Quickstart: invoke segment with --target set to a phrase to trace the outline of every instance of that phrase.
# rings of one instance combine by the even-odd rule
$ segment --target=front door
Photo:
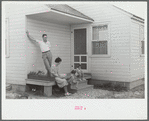
[[[73,41],[74,45],[73,58],[73,69],[76,69],[79,63],[80,65],[81,63],[81,67],[84,72],[88,72],[88,67],[87,60],[88,62],[87,49],[87,30],[86,28],[83,28],[79,29],[74,29],[73,34],[74,32],[74,40],[73,38],[74,42]]]

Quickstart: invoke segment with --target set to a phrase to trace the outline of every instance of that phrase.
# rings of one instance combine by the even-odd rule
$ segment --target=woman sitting
[[[56,64],[52,65],[51,69],[51,73],[53,77],[55,77],[56,82],[59,88],[64,88],[65,94],[65,96],[68,96],[72,94],[68,92],[67,89],[68,83],[64,76],[60,74],[59,75],[58,69],[59,71],[59,65],[61,64],[62,60],[62,59],[58,57],[58,58],[55,59],[55,63]]]

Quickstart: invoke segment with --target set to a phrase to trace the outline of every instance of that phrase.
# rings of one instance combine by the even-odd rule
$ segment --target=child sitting
[[[84,74],[81,68],[81,63],[80,65],[79,63],[78,68],[76,68],[76,71],[78,75],[77,77],[78,77],[80,81],[86,81],[85,77],[84,79]]]
[[[79,83],[78,79],[75,74],[76,74],[76,70],[72,70],[71,73],[71,77],[68,81],[68,83],[69,83],[77,89],[78,89],[78,83]]]

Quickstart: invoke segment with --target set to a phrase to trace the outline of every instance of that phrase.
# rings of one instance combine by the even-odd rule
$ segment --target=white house
[[[144,83],[143,79],[145,70],[144,65],[144,19],[123,10],[112,5],[106,4],[80,4],[72,4],[68,5],[56,4],[12,4],[5,7],[9,10],[6,14],[5,18],[6,20],[6,34],[5,38],[6,42],[6,82],[12,84],[18,88],[24,91],[26,83],[27,75],[30,71],[36,71],[41,70],[46,72],[43,62],[39,46],[29,41],[26,35],[25,31],[28,30],[33,37],[40,40],[42,39],[42,34],[46,33],[50,42],[52,46],[51,51],[53,55],[53,63],[56,57],[61,57],[63,61],[60,69],[60,73],[68,73],[80,63],[84,72],[92,74],[92,80],[88,83],[93,84],[97,84],[101,82],[119,82],[126,86],[130,89]]]

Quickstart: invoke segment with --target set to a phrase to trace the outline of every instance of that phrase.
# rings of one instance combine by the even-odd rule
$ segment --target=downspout
[[[25,56],[26,54],[25,59],[25,71],[26,69],[25,75],[25,79],[28,79],[27,72],[28,71],[27,68],[28,70],[27,65],[27,60],[28,54],[27,43],[28,45],[26,33],[27,27],[27,16],[25,14],[25,42],[26,40],[25,45]]]
[[[72,29],[72,25],[70,25],[70,72],[72,69],[72,48],[71,50],[72,42],[72,33],[73,35]]]
[[[130,30],[129,35],[129,83],[131,80],[131,17],[129,20],[129,32]]]

